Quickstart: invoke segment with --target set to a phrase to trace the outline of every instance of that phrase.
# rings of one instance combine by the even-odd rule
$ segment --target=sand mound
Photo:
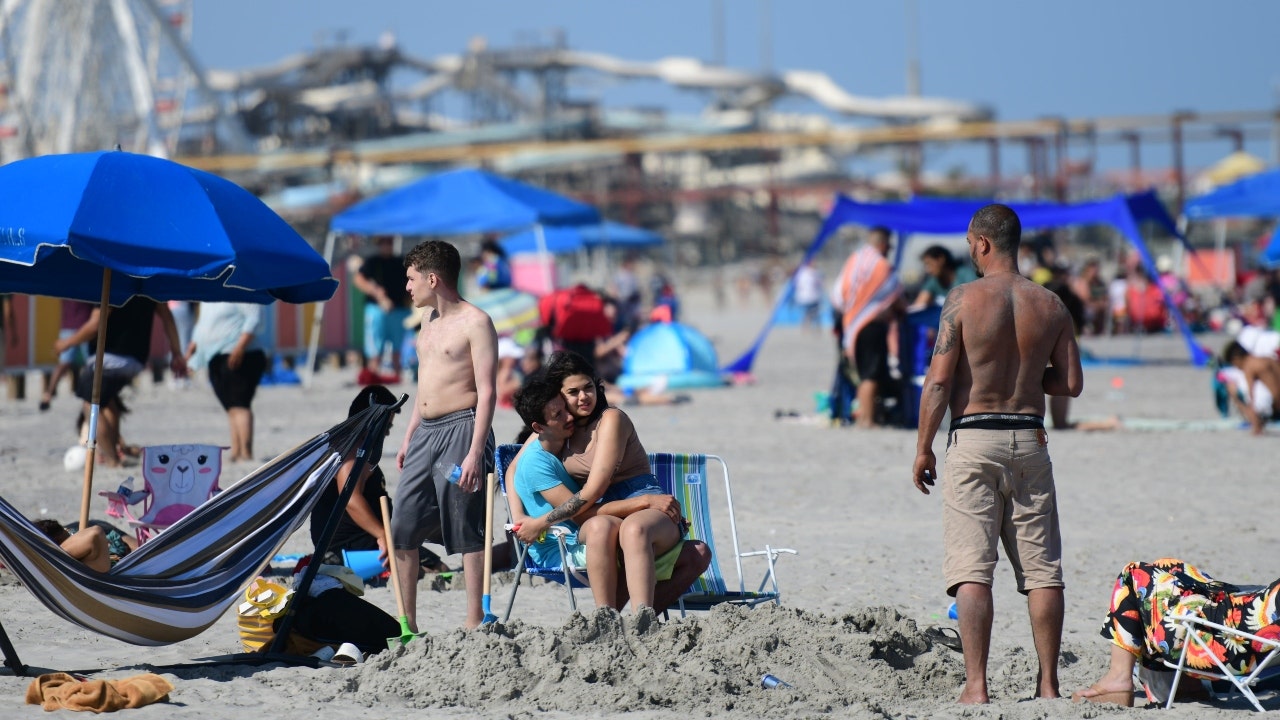
[[[872,608],[836,617],[791,608],[770,606],[749,610],[724,606],[704,616],[661,623],[650,613],[624,616],[609,610],[573,615],[558,631],[513,621],[472,632],[457,631],[421,639],[371,659],[348,687],[349,698],[366,705],[407,703],[414,707],[467,707],[511,712],[524,710],[593,713],[670,709],[705,716],[735,713],[812,714],[849,707],[877,715],[904,700],[951,699],[964,676],[961,656],[948,648],[932,645],[911,620],[888,608]],[[792,689],[762,689],[759,679],[768,672],[794,685]]]

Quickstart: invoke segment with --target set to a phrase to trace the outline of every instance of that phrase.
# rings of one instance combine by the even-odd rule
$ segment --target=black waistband
[[[1044,429],[1043,417],[1032,414],[1010,413],[977,413],[954,418],[950,424],[950,432],[961,428],[970,429],[1014,430],[1033,429]]]

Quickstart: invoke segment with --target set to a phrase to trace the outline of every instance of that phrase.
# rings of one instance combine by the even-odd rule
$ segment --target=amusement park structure
[[[1280,124],[1275,111],[1094,118],[1049,117],[1000,122],[991,108],[969,101],[919,96],[868,98],[841,87],[826,74],[810,70],[750,71],[685,57],[639,60],[571,49],[561,33],[542,44],[497,49],[476,38],[463,53],[420,58],[404,50],[390,34],[368,47],[334,43],[263,67],[232,71],[203,68],[190,48],[193,0],[0,0],[0,163],[33,155],[114,147],[166,156],[225,175],[261,191],[270,203],[301,223],[321,226],[331,213],[353,200],[453,164],[479,164],[583,197],[619,219],[692,236],[723,232],[716,216],[745,213],[761,220],[737,237],[786,235],[777,219],[790,211],[813,215],[835,190],[904,194],[922,191],[1065,199],[1155,184],[1178,207],[1187,192],[1182,148],[1188,142],[1215,142],[1239,151],[1249,139],[1270,138],[1274,155]],[[674,115],[657,108],[609,108],[593,96],[592,88],[637,80],[658,81],[706,101],[698,115]],[[932,147],[960,143],[980,146],[988,171],[957,176],[928,168]],[[1101,175],[1097,149],[1108,144],[1128,147],[1128,168]],[[1143,161],[1170,169],[1154,174],[1144,169]]]

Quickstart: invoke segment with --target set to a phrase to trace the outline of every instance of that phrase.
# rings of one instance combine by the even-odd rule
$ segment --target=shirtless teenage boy
[[[456,288],[462,261],[456,247],[441,241],[425,241],[406,256],[407,289],[414,306],[426,309],[416,345],[419,367],[417,394],[404,440],[396,458],[402,473],[396,489],[392,534],[406,614],[411,629],[416,630],[418,547],[425,541],[443,544],[447,554],[461,553],[468,603],[466,627],[477,627],[483,618],[482,599],[485,499],[483,493],[485,475],[492,470],[494,439],[491,429],[496,400],[497,338],[490,316],[461,298]],[[461,467],[460,478],[451,483],[448,476],[454,464]]]
[[[1060,538],[1054,488],[1043,420],[1046,394],[1079,396],[1084,384],[1072,320],[1059,297],[1018,274],[1017,256],[1022,227],[1016,213],[1002,205],[989,205],[974,213],[966,239],[979,280],[952,289],[945,300],[934,354],[924,382],[913,481],[925,495],[938,477],[932,443],[949,404],[952,415],[943,483],[944,572],[948,593],[956,597],[967,678],[960,703],[989,702],[986,672],[993,612],[991,587],[997,558],[996,541],[1002,540],[1021,592],[1026,595],[1039,667],[1037,697],[1058,698],[1057,667],[1064,609]]]

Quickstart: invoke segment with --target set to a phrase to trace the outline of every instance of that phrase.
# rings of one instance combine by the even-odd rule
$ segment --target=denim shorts
[[[653,474],[645,474],[629,479],[615,482],[606,490],[602,498],[603,503],[633,498],[644,495],[666,494]]]

